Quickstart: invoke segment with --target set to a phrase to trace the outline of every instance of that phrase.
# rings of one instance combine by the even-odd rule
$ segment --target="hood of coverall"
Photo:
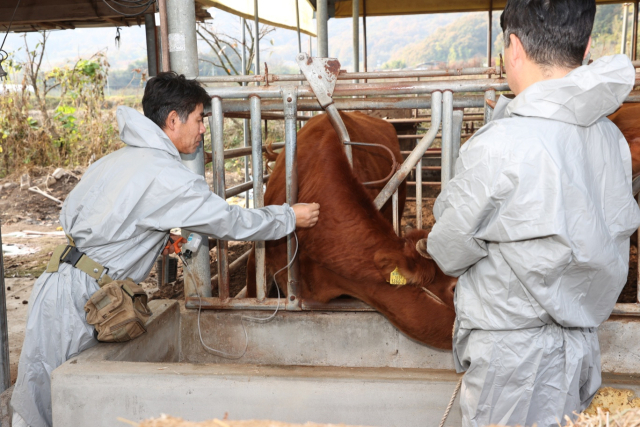
[[[122,141],[128,145],[141,148],[150,148],[162,150],[167,152],[178,159],[180,159],[180,154],[175,146],[163,130],[148,118],[136,110],[132,108],[124,106],[117,107],[117,118],[119,130],[119,135]]]
[[[562,78],[538,82],[528,87],[506,106],[504,117],[520,116],[525,117],[536,117],[560,121],[581,126],[590,126],[603,117],[607,116],[617,110],[623,102],[629,92],[629,82],[635,79],[635,71],[628,57],[624,55],[616,55],[601,58],[589,65],[576,68]]]

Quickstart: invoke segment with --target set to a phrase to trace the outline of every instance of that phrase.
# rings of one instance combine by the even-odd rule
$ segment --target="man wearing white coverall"
[[[203,122],[203,104],[210,101],[206,92],[198,83],[172,73],[162,73],[147,83],[142,103],[145,116],[128,107],[118,107],[117,114],[120,136],[127,146],[101,159],[92,165],[65,201],[60,217],[61,225],[82,252],[109,270],[108,274],[115,280],[130,278],[137,283],[145,279],[167,242],[170,228],[179,227],[225,240],[267,240],[278,239],[294,231],[295,227],[311,227],[317,222],[319,205],[271,206],[258,209],[245,209],[230,205],[212,192],[203,177],[192,172],[181,164],[180,153],[193,153],[200,144],[205,130]],[[94,338],[94,328],[86,322],[84,307],[90,296],[99,289],[96,280],[72,265],[61,262],[58,272],[43,274],[37,281],[31,294],[25,339],[19,363],[18,376],[11,403],[14,410],[14,426],[46,427],[52,425],[50,375],[54,369],[75,355],[97,344]]]
[[[617,110],[634,85],[635,71],[627,56],[620,55],[602,58],[587,66],[579,66],[588,51],[595,10],[595,0],[509,0],[500,19],[506,42],[504,56],[508,82],[516,99],[499,98],[492,120],[461,148],[454,175],[433,206],[436,222],[428,239],[428,252],[446,274],[459,277],[455,293],[456,319],[453,341],[454,359],[458,372],[464,371],[460,401],[464,427],[490,425],[553,426],[587,407],[601,383],[600,357],[597,328],[610,314],[627,278],[630,234],[640,225],[640,212],[631,192],[631,159],[628,145],[620,131],[605,117]]]

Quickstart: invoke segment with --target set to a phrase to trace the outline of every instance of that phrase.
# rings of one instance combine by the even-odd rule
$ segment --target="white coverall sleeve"
[[[464,273],[468,268],[487,256],[486,242],[475,237],[477,231],[496,214],[496,207],[491,196],[491,189],[495,174],[493,166],[499,159],[499,154],[490,149],[491,142],[479,136],[462,148],[456,164],[456,174],[436,200],[433,211],[436,222],[428,236],[427,251],[444,273],[450,276],[457,277]]]
[[[287,204],[254,209],[245,209],[239,206],[231,205],[211,191],[204,178],[189,171],[185,168],[173,168],[165,173],[172,176],[158,176],[153,185],[164,186],[160,199],[148,205],[154,206],[153,211],[146,213],[142,222],[147,226],[161,230],[167,230],[177,227],[183,228],[223,240],[238,240],[247,241],[279,239],[294,231],[296,219],[293,209]]]

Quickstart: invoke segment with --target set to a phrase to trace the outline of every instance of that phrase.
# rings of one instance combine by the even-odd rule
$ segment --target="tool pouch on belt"
[[[122,342],[131,340],[146,332],[145,323],[152,314],[147,305],[147,295],[141,287],[130,280],[116,280],[103,286],[91,296],[84,308],[87,315],[86,319],[88,323],[94,326],[98,341],[105,342]]]

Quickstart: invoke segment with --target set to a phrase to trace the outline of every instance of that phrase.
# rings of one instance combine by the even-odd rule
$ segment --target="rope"
[[[439,425],[439,427],[443,427],[445,423],[451,409],[453,405],[455,399],[461,387],[463,377],[462,379],[461,377],[457,384],[453,394],[447,407],[444,414],[442,419]]]

